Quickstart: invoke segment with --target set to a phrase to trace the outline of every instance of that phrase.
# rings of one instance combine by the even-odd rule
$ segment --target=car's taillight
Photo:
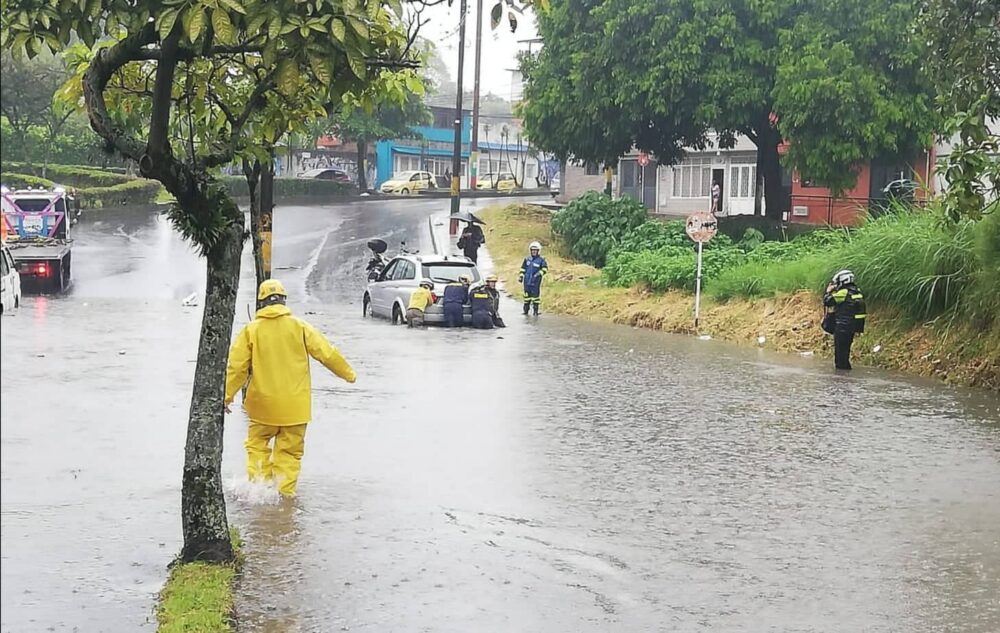
[[[47,276],[48,272],[48,266],[44,263],[40,263],[35,266],[35,272],[39,275],[43,276]]]
[[[438,301],[438,297],[435,293],[431,293],[432,303],[436,303]]]

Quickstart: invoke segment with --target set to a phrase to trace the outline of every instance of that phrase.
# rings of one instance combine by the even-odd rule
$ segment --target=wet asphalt
[[[242,630],[280,633],[334,631],[954,631],[992,633],[1000,629],[1000,406],[996,394],[963,390],[868,369],[838,376],[823,361],[548,315],[523,320],[513,302],[504,303],[505,331],[414,331],[361,317],[367,240],[374,236],[428,250],[427,216],[443,212],[447,201],[406,200],[276,210],[274,274],[287,284],[292,310],[324,331],[356,367],[360,380],[349,386],[314,365],[314,421],[309,430],[299,497],[290,503],[270,503],[242,485],[244,418],[237,412],[227,422],[225,464],[231,520],[245,535],[247,560],[236,601]],[[200,308],[181,306],[185,297],[203,292],[204,265],[160,216],[103,212],[81,221],[74,250],[74,285],[64,296],[27,298],[18,314],[0,320],[2,331],[2,631],[155,631],[152,608],[170,560],[180,547],[179,484]],[[236,327],[248,321],[254,270],[246,259]]]

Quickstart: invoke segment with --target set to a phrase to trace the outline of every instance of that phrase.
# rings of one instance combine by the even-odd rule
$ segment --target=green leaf
[[[502,2],[498,2],[491,10],[491,29],[495,30],[499,25],[501,21],[503,13],[503,7]]]
[[[292,59],[286,58],[282,58],[278,63],[276,74],[276,83],[280,91],[284,94],[290,96],[295,94],[299,87],[299,71],[296,63]]]
[[[270,66],[274,65],[277,58],[278,48],[278,39],[270,39],[264,47],[262,51],[262,60],[266,66]]]
[[[269,16],[261,13],[256,15],[252,18],[250,20],[247,27],[247,31],[251,36],[259,33],[263,27]]]
[[[375,20],[378,15],[380,7],[380,2],[377,0],[368,0],[367,7],[367,14],[370,19]]]
[[[354,17],[350,17],[349,20],[352,27],[355,32],[363,39],[367,40],[369,37],[369,29],[366,23],[359,19]]]
[[[189,10],[191,12],[190,17],[190,21],[187,28],[189,40],[193,43],[198,39],[205,25],[206,11],[199,7],[194,7]]]
[[[356,49],[352,48],[347,49],[348,62],[353,74],[358,78],[363,80],[366,76],[366,65],[364,60]]]
[[[224,43],[234,43],[236,36],[236,30],[233,25],[226,10],[216,8],[212,12],[212,22],[216,39]]]
[[[346,28],[344,22],[338,18],[334,18],[330,24],[330,30],[335,40],[342,44],[345,42],[346,32]]]
[[[156,24],[158,33],[162,41],[167,38],[173,29],[180,14],[179,9],[170,9],[161,14]]]
[[[396,16],[398,18],[402,18],[403,12],[402,4],[401,0],[388,0],[388,3],[392,11]]]
[[[225,5],[235,12],[245,15],[248,14],[246,10],[238,0],[220,0],[221,4]]]
[[[268,26],[268,37],[270,40],[274,40],[280,36],[282,27],[283,26],[282,21],[280,17],[273,17]]]
[[[328,85],[332,79],[332,70],[329,61],[325,58],[314,55],[309,55],[309,63],[313,73],[318,80],[324,85]]]

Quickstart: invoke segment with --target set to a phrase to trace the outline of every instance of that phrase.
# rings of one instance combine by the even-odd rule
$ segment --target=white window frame
[[[738,199],[743,200],[755,198],[756,182],[756,163],[741,163],[733,162],[730,166],[730,179],[728,191],[730,199]]]
[[[712,168],[711,157],[690,157],[672,167],[672,197],[684,199],[705,199],[711,197]]]

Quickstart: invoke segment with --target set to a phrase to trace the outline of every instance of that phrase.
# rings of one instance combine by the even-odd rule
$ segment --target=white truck
[[[68,287],[71,275],[71,251],[72,247],[71,226],[79,215],[79,210],[63,188],[10,190],[3,186],[0,190],[4,239],[11,252],[22,282],[26,284],[35,284],[44,290],[51,289],[61,291]]]

